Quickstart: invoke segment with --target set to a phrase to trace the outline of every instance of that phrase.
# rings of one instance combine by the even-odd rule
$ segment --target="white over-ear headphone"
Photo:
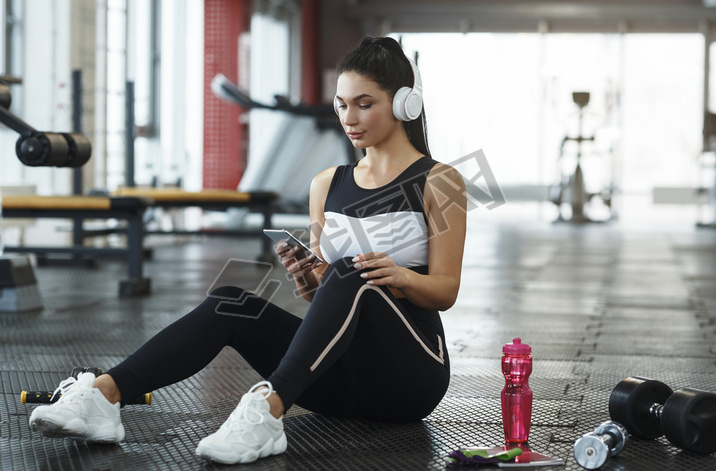
[[[414,77],[414,83],[412,88],[406,87],[400,88],[396,93],[393,99],[393,113],[396,119],[403,121],[412,121],[416,119],[420,116],[423,107],[422,88],[422,80],[418,69],[413,60],[408,59],[412,69]]]
[[[393,113],[396,119],[403,121],[411,121],[417,119],[421,114],[423,105],[422,90],[422,80],[418,69],[414,61],[408,58],[413,73],[414,79],[413,87],[402,87],[396,92],[393,101]],[[339,103],[337,97],[334,97],[334,110],[339,116]]]

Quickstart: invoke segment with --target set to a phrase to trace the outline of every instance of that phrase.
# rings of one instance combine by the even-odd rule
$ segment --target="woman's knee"
[[[276,291],[275,290],[266,298],[251,291],[233,286],[223,286],[212,291],[203,303],[212,313],[224,315],[232,317],[256,319],[262,316],[265,312],[274,310],[275,306],[270,302]]]
[[[247,291],[242,288],[234,286],[222,286],[211,291],[208,296],[209,298],[214,299],[219,298],[217,299],[228,301],[237,301],[241,299],[246,295]]]
[[[196,310],[207,315],[209,314],[214,315],[221,312],[223,307],[228,306],[232,306],[239,303],[244,304],[250,292],[242,288],[234,286],[222,286],[211,291],[208,296]]]
[[[324,275],[324,279],[334,277],[341,279],[352,278],[362,279],[360,277],[361,269],[357,269],[351,257],[344,257],[331,264],[330,271]]]

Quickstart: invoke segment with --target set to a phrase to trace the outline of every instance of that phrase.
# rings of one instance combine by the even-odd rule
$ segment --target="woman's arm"
[[[428,218],[429,248],[428,260],[429,270],[427,275],[421,275],[409,269],[397,266],[385,253],[361,254],[355,258],[356,268],[368,270],[361,275],[370,284],[387,286],[396,289],[416,305],[428,309],[446,310],[454,304],[459,289],[466,232],[466,206],[467,200],[464,182],[458,171],[438,162],[429,174],[425,186],[424,204]]]
[[[318,265],[316,261],[305,258],[297,261],[289,247],[277,246],[277,251],[282,263],[293,276],[299,293],[305,299],[310,302],[328,266],[327,264]],[[320,249],[320,238],[325,221],[323,210],[329,187],[336,169],[334,166],[316,175],[311,183],[309,200],[310,222],[310,249],[323,259]]]

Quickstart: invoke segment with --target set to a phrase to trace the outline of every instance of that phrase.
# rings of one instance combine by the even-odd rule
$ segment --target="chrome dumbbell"
[[[602,466],[608,458],[618,455],[623,449],[628,438],[628,432],[621,424],[612,421],[608,421],[601,424],[592,432],[585,434],[576,441],[574,447],[574,456],[579,465],[587,469],[596,469]]]

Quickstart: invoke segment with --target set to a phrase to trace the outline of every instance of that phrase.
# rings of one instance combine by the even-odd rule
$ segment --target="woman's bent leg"
[[[316,293],[308,312],[278,368],[268,379],[273,385],[287,408],[295,402],[318,412],[334,415],[349,415],[398,420],[411,420],[432,410],[445,392],[449,376],[449,365],[442,341],[442,328],[427,338],[416,326],[400,303],[385,289],[369,285],[361,278],[347,258],[334,263],[324,277],[320,288]],[[402,411],[394,415],[375,410],[368,404],[360,404],[366,386],[379,390],[387,386],[400,396],[415,392],[413,385],[419,385],[424,380],[435,384],[434,391],[424,394],[426,405],[422,407],[409,406],[409,414]],[[401,368],[406,372],[407,378],[402,375]],[[395,383],[401,387],[392,388]]]
[[[158,333],[122,362],[107,372],[115,381],[123,399],[128,399],[183,380],[195,374],[211,362],[226,345],[233,346],[259,374],[266,377],[277,367],[301,322],[299,318],[276,306],[239,288],[233,287],[223,287],[216,290],[203,302],[192,311]],[[243,300],[240,313],[216,313],[219,303],[228,298]]]

